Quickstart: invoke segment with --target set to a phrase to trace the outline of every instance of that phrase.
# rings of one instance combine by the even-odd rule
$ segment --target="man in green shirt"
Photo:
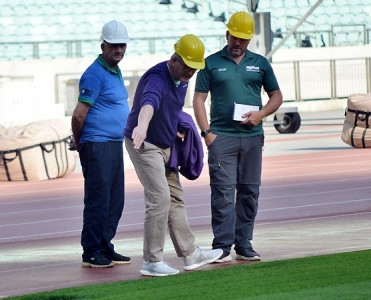
[[[261,181],[262,157],[262,151],[264,143],[264,133],[262,123],[263,118],[275,112],[282,103],[282,95],[271,65],[265,57],[249,51],[247,48],[254,33],[254,21],[251,15],[242,11],[232,15],[229,20],[226,33],[227,45],[221,50],[206,58],[206,67],[197,74],[193,105],[196,119],[208,149],[208,158],[211,192],[212,226],[214,236],[213,249],[223,249],[223,254],[216,262],[223,262],[232,260],[230,253],[233,245],[236,252],[236,259],[247,260],[260,260],[260,256],[253,248],[251,242],[253,235],[254,223],[258,208],[258,200]],[[211,96],[210,123],[208,122],[205,104],[209,91]],[[263,87],[269,98],[267,104],[263,106],[261,96]]]

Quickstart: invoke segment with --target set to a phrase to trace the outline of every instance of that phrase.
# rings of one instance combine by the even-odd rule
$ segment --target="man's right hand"
[[[75,142],[73,138],[72,137],[70,144],[69,143],[69,148],[67,148],[71,151],[76,151],[78,150],[78,146]]]
[[[135,149],[139,149],[143,143],[146,138],[147,133],[145,129],[144,129],[139,126],[138,126],[134,128],[132,134],[133,145]]]

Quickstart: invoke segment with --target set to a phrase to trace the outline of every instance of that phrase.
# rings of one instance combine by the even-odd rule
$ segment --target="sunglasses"
[[[198,70],[193,68],[192,68],[186,65],[182,59],[178,57],[176,57],[176,59],[182,66],[184,71],[187,72],[193,72]]]

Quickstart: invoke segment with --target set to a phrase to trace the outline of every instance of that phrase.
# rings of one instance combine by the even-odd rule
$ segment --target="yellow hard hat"
[[[192,34],[188,34],[183,36],[174,44],[174,48],[175,52],[179,55],[187,66],[194,69],[203,69],[205,66],[204,55],[205,49],[204,45],[200,39],[196,36]]]
[[[226,25],[231,35],[238,38],[250,40],[254,35],[255,31],[254,30],[254,20],[252,16],[246,12],[242,11],[234,13],[230,18],[229,21]]]

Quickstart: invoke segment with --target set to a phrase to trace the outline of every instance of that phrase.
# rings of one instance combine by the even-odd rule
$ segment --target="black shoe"
[[[107,258],[111,260],[114,264],[127,264],[131,262],[131,258],[126,256],[124,256],[115,252],[111,255],[106,255]]]
[[[255,251],[251,248],[247,248],[242,251],[243,252],[237,253],[236,254],[236,260],[257,261],[260,261],[260,255]]]
[[[223,253],[215,262],[215,263],[219,263],[228,262],[232,260],[232,258],[229,252],[228,252],[224,250],[223,249]]]
[[[85,257],[83,255],[82,267],[105,268],[112,267],[114,266],[114,263],[110,260],[101,254],[96,254],[94,255],[93,255]]]

